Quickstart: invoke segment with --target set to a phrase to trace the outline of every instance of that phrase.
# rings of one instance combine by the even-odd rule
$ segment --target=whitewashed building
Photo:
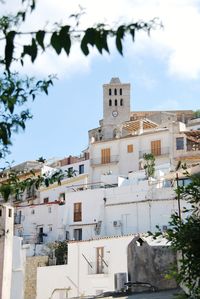
[[[103,85],[103,118],[99,123],[99,127],[89,131],[89,144],[80,157],[71,156],[61,159],[55,159],[42,164],[28,162],[23,165],[33,165],[39,173],[53,173],[58,170],[62,170],[66,174],[60,185],[55,183],[35,191],[27,192],[15,201],[15,234],[23,239],[22,243],[31,245],[27,249],[27,255],[32,256],[44,254],[44,245],[56,241],[69,240],[68,265],[39,268],[37,280],[37,299],[53,298],[52,299],[86,295],[97,294],[103,291],[114,290],[114,274],[119,273],[127,273],[127,246],[132,237],[128,234],[144,233],[148,231],[155,231],[157,224],[164,231],[167,227],[171,214],[176,211],[182,213],[182,207],[187,204],[180,198],[180,211],[178,207],[178,202],[174,190],[177,184],[175,171],[180,161],[200,172],[200,142],[199,119],[193,120],[193,111],[162,111],[131,112],[130,93],[130,84],[122,84],[118,78],[112,78],[109,84]],[[154,178],[147,179],[144,169],[145,161],[143,155],[150,153],[155,156],[155,174]],[[105,263],[99,260],[99,264],[106,266],[103,273],[98,273],[97,249],[105,257]],[[187,184],[188,180],[180,173],[178,178],[180,184]],[[21,277],[21,287],[24,271],[17,274]],[[94,268],[89,265],[95,264]],[[45,286],[46,281],[50,282]]]
[[[40,244],[48,243],[57,240],[85,240],[98,237],[122,235],[139,232],[154,231],[156,225],[160,225],[165,230],[170,217],[171,213],[178,210],[178,205],[175,192],[176,182],[174,178],[169,179],[169,175],[176,167],[181,160],[190,166],[198,165],[200,158],[200,146],[194,139],[199,137],[198,121],[190,120],[193,115],[191,111],[143,112],[131,112],[130,106],[130,84],[122,84],[118,78],[112,78],[110,83],[103,86],[103,118],[100,122],[100,126],[89,131],[89,146],[80,157],[70,156],[66,158],[48,163],[42,167],[42,171],[54,171],[58,168],[76,175],[72,177],[63,179],[61,185],[54,184],[40,189],[36,197],[16,205],[16,221],[15,230],[16,234],[23,237],[25,243]],[[152,153],[155,157],[155,178],[150,181],[145,177],[143,154]],[[181,207],[186,204],[181,200]]]
[[[50,299],[81,297],[91,295],[96,295],[106,291],[115,291],[115,274],[120,273],[124,273],[125,277],[125,281],[127,281],[128,270],[127,259],[127,251],[128,245],[133,238],[133,235],[129,236],[124,236],[116,238],[105,238],[94,240],[81,241],[77,242],[70,241],[68,245],[68,265],[41,267],[39,266],[37,276],[37,299]]]

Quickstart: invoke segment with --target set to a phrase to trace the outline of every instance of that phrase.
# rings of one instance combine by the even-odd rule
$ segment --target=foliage
[[[194,112],[196,118],[200,118],[200,109],[199,109]]]
[[[39,189],[39,188],[43,186],[48,187],[52,184],[57,183],[59,184],[57,185],[61,185],[61,181],[67,176],[60,170],[56,170],[54,173],[50,174],[47,173],[42,175],[36,175],[34,171],[30,171],[29,173],[21,171],[19,172],[11,168],[10,170],[5,170],[1,172],[2,184],[1,182],[0,189],[0,193],[4,201],[6,202],[9,200],[17,200],[19,199],[19,195],[23,195],[24,192],[30,190],[30,189],[34,191]],[[29,176],[27,178],[23,178],[23,175]]]
[[[143,157],[145,161],[144,170],[145,168],[145,173],[147,178],[153,177],[155,172],[155,158],[153,154],[149,153],[150,154],[145,153],[143,156]]]
[[[182,283],[189,291],[190,298],[200,298],[200,212],[199,208],[200,202],[200,174],[197,174],[190,177],[191,183],[184,187],[179,187],[176,191],[182,199],[186,200],[191,206],[189,209],[184,208],[183,213],[187,213],[184,221],[177,212],[171,215],[171,219],[169,223],[169,227],[166,232],[165,235],[171,244],[172,248],[177,252],[179,252],[179,266],[178,273],[176,273],[176,278],[178,283]],[[158,236],[162,231],[158,231],[154,236]]]
[[[47,245],[50,250],[49,254],[52,258],[52,256],[55,256],[56,260],[56,265],[60,265],[67,264],[68,258],[68,241],[66,240],[62,241],[56,241]]]
[[[77,171],[75,170],[72,169],[74,168],[69,168],[66,170],[65,171],[67,178],[71,178],[75,176],[76,176]]]
[[[5,40],[5,45],[4,58],[1,60],[8,72],[13,61],[14,60],[21,61],[22,66],[24,62],[24,57],[29,56],[32,62],[36,60],[40,52],[44,52],[49,48],[54,50],[59,55],[63,50],[67,56],[69,55],[74,42],[78,42],[80,45],[80,49],[86,57],[90,52],[89,46],[95,47],[101,55],[105,51],[109,53],[108,39],[111,37],[115,39],[116,48],[121,55],[123,55],[123,40],[126,35],[130,35],[133,41],[135,40],[135,35],[137,31],[144,30],[149,34],[151,29],[161,25],[157,18],[148,22],[141,21],[128,24],[121,24],[114,28],[110,28],[108,25],[101,23],[83,30],[80,27],[80,18],[83,13],[82,9],[79,13],[71,15],[70,18],[75,20],[75,24],[72,26],[70,22],[63,24],[54,24],[50,30],[42,29],[30,32],[20,31],[19,28],[27,19],[29,15],[35,8],[35,1],[22,0],[27,6],[15,15],[3,16],[0,20],[0,27],[1,31],[0,40]],[[20,45],[19,48],[17,41],[20,36],[27,36],[30,41],[29,43]]]

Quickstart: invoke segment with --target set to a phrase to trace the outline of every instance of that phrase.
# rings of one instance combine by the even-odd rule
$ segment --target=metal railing
[[[157,156],[161,156],[168,155],[170,151],[169,152],[169,147],[161,147],[160,149],[152,151],[151,149],[147,149],[145,150],[139,151],[139,158],[143,158],[144,154],[148,154],[152,153],[153,155],[159,157]]]
[[[22,215],[18,214],[20,215],[16,215],[15,213],[14,220],[14,224],[16,225],[17,224],[21,224],[22,220]]]
[[[113,163],[115,163],[119,162],[119,155],[115,155],[113,156],[107,157],[103,159],[101,158],[103,157],[99,157],[94,159],[90,159],[90,164],[91,166],[98,165],[103,165]]]
[[[109,269],[108,262],[104,260],[102,260],[102,261],[98,266],[96,261],[96,263],[94,262],[90,262],[88,265],[88,275],[104,274],[108,274],[109,273]]]

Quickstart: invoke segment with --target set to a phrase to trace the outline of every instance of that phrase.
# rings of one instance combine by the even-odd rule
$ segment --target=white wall
[[[69,289],[68,294],[69,298],[78,296],[95,295],[101,291],[115,291],[114,280],[114,274],[122,272],[127,274],[127,247],[134,236],[125,236],[123,237],[102,239],[69,243],[68,252],[68,265],[45,267],[39,267],[37,274],[37,299],[45,299],[49,298],[58,299],[56,298],[63,299],[67,297],[58,297],[58,294],[63,292],[58,290],[52,298],[51,295],[55,289]],[[95,274],[96,256],[96,247],[104,247],[104,260],[109,267],[105,266],[105,274]],[[94,267],[94,271],[89,266],[88,262]],[[94,272],[92,275],[91,272]]]
[[[128,176],[128,172],[134,172],[139,170],[139,162],[143,156],[144,152],[149,153],[151,152],[151,141],[161,140],[161,156],[157,156],[155,161],[156,165],[164,164],[170,161],[170,156],[172,149],[172,140],[170,136],[169,130],[165,129],[160,129],[147,132],[141,135],[135,135],[119,139],[115,139],[107,141],[92,143],[90,145],[90,155],[91,161],[90,178],[91,182],[99,182],[101,175],[111,170],[114,175],[119,175]],[[111,162],[113,163],[101,164],[101,150],[105,148],[110,148]],[[133,153],[127,153],[127,147],[129,144],[133,144]]]
[[[51,242],[57,240],[65,240],[67,231],[71,241],[74,237],[74,229],[82,229],[82,240],[93,239],[102,236],[123,235],[129,233],[145,232],[150,230],[154,231],[157,224],[162,226],[167,224],[170,218],[171,213],[178,209],[174,191],[174,187],[158,188],[163,185],[153,181],[151,186],[147,180],[142,181],[138,181],[133,184],[127,185],[125,184],[120,187],[91,189],[80,191],[67,193],[65,205],[59,205],[55,203],[44,204],[20,208],[25,218],[22,224],[24,236],[36,236],[39,232],[39,228],[43,226],[43,232],[48,235],[43,237],[44,243]],[[81,203],[82,209],[82,217],[81,221],[74,221],[74,203]],[[118,225],[114,225],[113,221],[118,221]],[[95,229],[99,225],[99,232]],[[187,205],[184,201],[180,204]],[[48,212],[50,207],[51,213]],[[34,209],[34,214],[31,213]]]
[[[12,272],[12,262],[13,240],[13,227],[14,211],[13,207],[8,204],[2,204],[4,205],[0,205],[0,298],[5,299],[10,299],[11,284]]]
[[[24,297],[24,290],[25,272],[26,254],[26,250],[27,250],[25,246],[22,246],[22,238],[14,236],[13,243],[13,255],[12,272],[12,276],[11,295],[10,299],[23,299]]]

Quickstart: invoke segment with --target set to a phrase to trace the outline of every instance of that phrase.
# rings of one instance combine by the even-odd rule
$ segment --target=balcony
[[[152,151],[150,150],[152,149],[148,149],[140,151],[139,152],[139,158],[143,158],[144,154],[148,154],[152,153],[155,157],[157,157],[169,155],[169,147],[162,147],[162,148]]]
[[[90,160],[90,165],[93,167],[97,166],[101,166],[109,164],[115,164],[119,162],[119,155],[115,155],[113,156],[107,157],[104,159],[101,158],[101,157],[93,159]]]
[[[89,262],[88,267],[88,275],[94,275],[103,274],[107,274],[109,273],[108,268],[108,262],[104,260],[102,260],[102,262],[98,264],[94,262]]]

